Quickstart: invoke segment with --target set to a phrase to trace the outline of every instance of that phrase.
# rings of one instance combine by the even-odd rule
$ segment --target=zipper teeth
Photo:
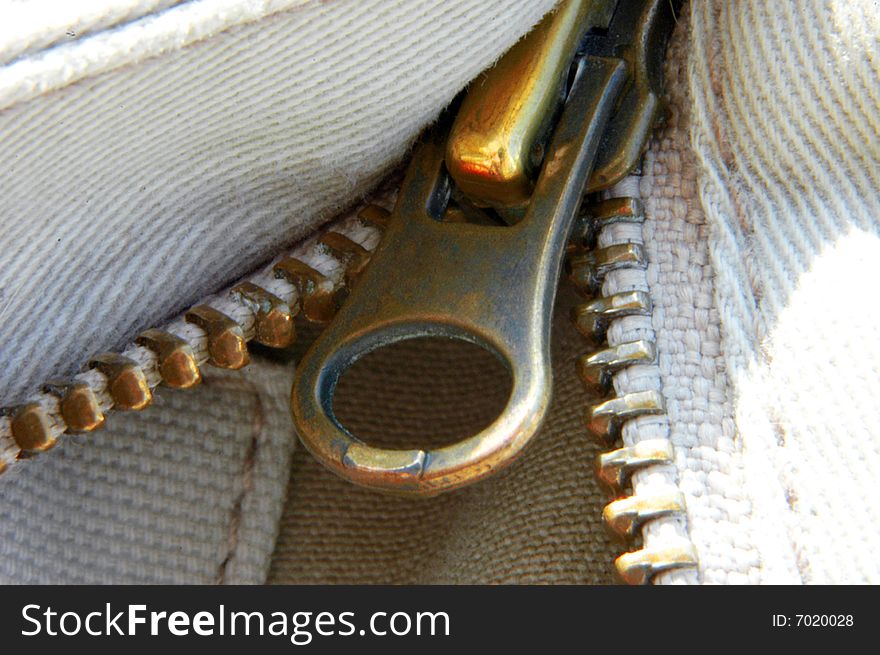
[[[610,489],[614,499],[603,511],[603,518],[610,531],[629,545],[641,541],[639,546],[620,555],[615,562],[618,572],[628,584],[693,581],[698,564],[696,551],[687,533],[685,498],[678,487],[674,458],[652,324],[653,305],[648,285],[647,262],[642,231],[645,210],[638,196],[638,176],[631,176],[614,186],[605,199],[586,204],[583,213],[582,232],[567,261],[568,277],[590,301],[574,308],[571,316],[577,328],[596,349],[578,358],[577,371],[589,392],[604,399],[586,409],[587,432],[608,451],[597,456],[596,469],[599,479]]]
[[[201,369],[206,364],[227,368],[239,368],[248,362],[247,342],[256,341],[271,347],[285,347],[295,341],[294,316],[314,322],[327,322],[353,278],[362,270],[378,243],[396,191],[387,187],[372,198],[371,202],[343,215],[320,232],[275,259],[269,265],[219,293],[210,296],[160,328],[145,331],[120,353],[102,353],[92,358],[82,372],[62,381],[51,381],[21,404],[0,409],[0,474],[21,465],[23,461],[53,447],[64,434],[86,432],[102,427],[110,410],[141,410],[150,404],[154,389],[161,384],[179,388],[192,387],[201,380]]]
[[[645,211],[637,196],[638,178],[632,177],[616,185],[611,197],[586,205],[580,241],[567,258],[568,278],[591,300],[574,308],[572,317],[579,330],[594,346],[607,345],[578,358],[578,372],[591,394],[614,394],[587,409],[586,428],[601,445],[612,449],[596,458],[597,477],[610,488],[615,498],[602,512],[609,530],[629,543],[641,539],[641,548],[623,553],[614,563],[626,583],[642,584],[697,567],[697,553],[687,534],[685,498],[678,489],[665,405],[661,389],[651,317],[654,308],[648,288],[642,226]],[[296,315],[317,323],[329,320],[339,299],[375,250],[396,191],[386,189],[369,203],[347,214],[251,276],[204,300],[160,329],[146,330],[121,353],[103,353],[91,359],[84,371],[67,380],[50,382],[23,404],[0,409],[0,475],[54,445],[67,432],[86,432],[103,427],[105,414],[115,409],[143,409],[151,403],[153,390],[160,385],[184,388],[198,384],[204,364],[236,369],[248,363],[247,343],[254,340],[272,347],[285,347],[295,339],[291,321]],[[63,403],[80,398],[79,412],[63,412]],[[270,317],[287,330],[263,330]],[[72,415],[80,423],[70,426]]]

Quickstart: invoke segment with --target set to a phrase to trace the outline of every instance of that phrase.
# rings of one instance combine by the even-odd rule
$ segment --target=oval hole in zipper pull
[[[417,146],[381,243],[338,315],[301,360],[292,392],[291,409],[303,444],[316,458],[333,471],[359,485],[404,494],[433,495],[482,479],[509,463],[535,434],[548,408],[551,393],[550,320],[566,245],[602,140],[620,98],[641,90],[628,82],[635,66],[625,58],[645,30],[645,17],[657,2],[623,3],[566,2],[508,54],[463,101],[457,117],[447,113]],[[346,429],[333,413],[333,396],[340,376],[361,356],[395,342],[436,336],[473,342],[494,354],[511,370],[512,388],[507,405],[494,422],[477,434],[441,448],[394,450],[367,445]],[[599,27],[599,56],[589,53],[573,58],[587,27]],[[512,143],[518,146],[504,172],[493,166],[499,155],[511,154]],[[484,134],[483,160],[468,159],[470,153],[479,152],[479,131]],[[560,113],[560,100],[569,77],[570,89]],[[626,143],[629,152],[640,153],[647,130],[636,148]]]

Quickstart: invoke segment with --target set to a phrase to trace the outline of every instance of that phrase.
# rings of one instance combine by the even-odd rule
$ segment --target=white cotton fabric
[[[417,134],[457,92],[541,18],[554,2],[461,0],[373,0],[285,3],[203,0],[177,5],[44,51],[26,53],[0,69],[0,157],[6,163],[0,172],[0,361],[0,397],[3,405],[21,402],[48,378],[74,373],[93,353],[122,346],[142,329],[158,324],[254,268],[365,193],[401,159]]]
[[[879,581],[880,515],[880,431],[877,426],[877,399],[880,395],[880,311],[874,287],[880,271],[880,12],[875,1],[814,0],[796,3],[693,2],[687,76],[691,116],[690,141],[696,160],[697,185],[707,230],[692,233],[677,253],[682,285],[674,291],[679,303],[702,312],[704,267],[699,242],[705,237],[714,274],[715,309],[709,308],[708,335],[720,324],[720,343],[712,336],[711,370],[704,370],[699,384],[666,384],[666,393],[704,402],[706,421],[682,432],[681,480],[688,495],[690,534],[700,550],[702,579],[707,582],[875,583]],[[674,347],[684,349],[694,366],[707,361],[685,330]],[[731,407],[717,393],[717,383],[724,368]],[[695,210],[691,191],[678,210],[680,218]]]
[[[0,71],[0,109],[96,75],[139,63],[170,50],[178,50],[237,26],[260,20],[280,11],[288,11],[311,4],[306,0],[193,0],[180,3],[151,1],[143,2],[126,2],[119,0],[78,7],[77,3],[68,3],[66,10],[56,13],[52,21],[41,27],[30,22],[38,21],[41,11],[51,12],[51,0],[41,0],[38,6],[13,14],[13,21],[20,17],[23,21],[22,32],[14,31],[4,36],[12,55],[25,52],[29,55],[11,62]],[[57,30],[59,25],[67,25],[62,38]],[[32,52],[35,45],[52,46]],[[140,19],[119,25],[127,17]],[[88,33],[103,27],[116,29],[103,29],[93,35]],[[171,11],[158,11],[176,4]],[[78,9],[86,9],[85,13],[77,16]]]

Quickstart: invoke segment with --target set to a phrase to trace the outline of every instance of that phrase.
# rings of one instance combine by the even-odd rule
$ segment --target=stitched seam
[[[225,556],[218,567],[216,582],[220,584],[225,584],[230,564],[235,560],[240,543],[241,529],[244,505],[253,489],[254,485],[254,471],[266,424],[266,412],[259,389],[252,381],[244,380],[224,381],[217,386],[224,386],[246,388],[252,393],[254,402],[252,417],[252,431],[250,440],[243,460],[239,478],[241,486],[241,491],[233,503],[227,530],[227,551]]]

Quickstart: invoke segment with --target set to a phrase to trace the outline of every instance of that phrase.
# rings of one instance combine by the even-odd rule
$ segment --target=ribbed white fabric
[[[875,416],[880,389],[880,307],[874,298],[880,264],[880,13],[875,1],[813,0],[797,3],[755,1],[691,3],[692,34],[688,72],[692,117],[691,143],[696,154],[699,191],[706,219],[710,260],[715,272],[715,294],[721,329],[721,352],[732,391],[737,432],[733,436],[722,419],[719,433],[715,418],[700,432],[680,463],[689,504],[691,533],[700,546],[703,577],[708,581],[843,583],[880,581],[877,480],[880,473],[880,434]],[[691,303],[692,282],[678,292]],[[720,358],[714,356],[715,374],[705,380],[718,380]],[[707,387],[702,398],[710,399],[715,392]]]
[[[72,373],[96,351],[120,347],[141,329],[173,316],[203,296],[246,273],[366,192],[403,156],[413,138],[461,88],[523,34],[554,4],[551,0],[503,2],[464,0],[306,2],[290,11],[269,12],[281,3],[237,3],[238,13],[208,12],[227,21],[200,42],[179,38],[151,41],[142,32],[183,12],[227,7],[228,1],[203,0],[178,6],[45,52],[46,58],[64,50],[67,86],[46,82],[54,91],[9,106],[0,113],[0,157],[7,163],[0,172],[0,361],[0,396],[4,405],[20,401],[46,379]],[[30,89],[42,89],[44,80],[23,66],[44,56],[30,53],[0,70]],[[110,51],[109,67],[88,68],[93,46],[105,38],[129,40],[129,47]],[[187,34],[204,24],[177,26]],[[136,61],[124,60],[128,51],[139,51]],[[115,69],[118,56],[127,65]]]
[[[6,37],[14,55],[16,46],[28,54],[0,69],[0,109],[24,101],[90,77],[136,64],[171,50],[178,50],[218,34],[225,30],[263,19],[275,13],[315,4],[307,0],[192,0],[182,3],[168,11],[149,12],[176,3],[149,1],[101,0],[98,4],[70,3],[47,24],[41,27],[38,22],[42,11],[50,11],[51,0],[40,0],[45,6],[15,13],[24,21],[21,32],[14,31]],[[58,24],[70,24],[64,34],[71,43],[59,43],[62,38],[57,32]],[[40,43],[54,47],[32,51]],[[125,18],[141,18],[118,26]],[[78,40],[83,30],[89,38]]]

